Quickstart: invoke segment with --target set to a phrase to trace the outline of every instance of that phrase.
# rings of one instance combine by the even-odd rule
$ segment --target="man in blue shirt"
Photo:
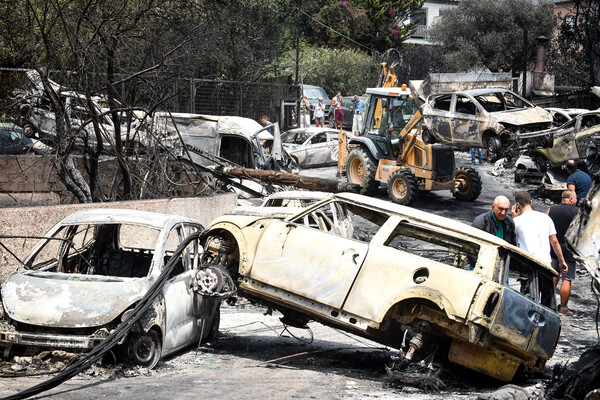
[[[575,191],[577,198],[578,204],[586,196],[592,184],[592,180],[590,176],[586,173],[580,170],[574,160],[569,160],[566,165],[567,171],[570,175],[567,180],[567,185],[568,189]]]
[[[352,129],[353,134],[358,131],[362,128],[364,112],[366,104],[363,102],[358,95],[355,95],[354,98],[353,122]]]

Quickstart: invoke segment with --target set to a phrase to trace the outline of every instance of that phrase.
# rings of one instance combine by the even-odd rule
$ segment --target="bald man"
[[[506,241],[511,244],[516,245],[515,231],[515,227],[513,219],[509,214],[510,208],[510,200],[505,196],[499,196],[495,198],[494,202],[491,206],[491,210],[480,215],[475,218],[472,224],[472,226],[494,235]]]

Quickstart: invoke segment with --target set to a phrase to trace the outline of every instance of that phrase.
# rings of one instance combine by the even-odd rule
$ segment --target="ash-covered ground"
[[[271,315],[264,315],[267,310],[250,304],[242,299],[234,306],[224,305],[222,309],[220,336],[217,341],[187,350],[160,362],[156,369],[133,368],[122,365],[97,366],[39,397],[67,399],[125,398],[134,399],[161,398],[194,399],[212,398],[311,399],[401,399],[472,399],[497,389],[502,383],[451,364],[443,365],[439,376],[445,385],[443,390],[427,391],[409,386],[399,388],[391,385],[385,367],[396,353],[394,349],[386,348],[378,344],[314,322],[309,324],[310,331],[291,328],[285,330],[276,311]],[[575,361],[586,347],[597,343],[596,319],[597,301],[590,288],[590,276],[579,268],[569,306],[576,312],[573,317],[562,317],[562,332],[554,357],[549,361],[544,374],[522,375],[513,383],[536,393],[542,393],[555,365]],[[483,180],[483,191],[479,199],[472,203],[455,202],[449,192],[438,192],[422,195],[416,203],[416,208],[468,223],[477,215],[488,210],[496,195],[503,194],[512,199],[518,190],[533,190],[534,186],[514,183],[514,170],[508,169],[498,176],[492,175],[493,164],[475,165]],[[6,396],[43,381],[53,375],[38,375],[62,369],[75,355],[61,352],[47,352],[41,355],[21,357],[1,363],[0,397]],[[323,168],[306,171],[307,175],[335,178],[335,168]],[[545,212],[552,202],[536,197],[533,208]],[[470,160],[466,153],[457,153],[457,165],[467,166]],[[384,187],[379,190],[379,198],[388,199]]]

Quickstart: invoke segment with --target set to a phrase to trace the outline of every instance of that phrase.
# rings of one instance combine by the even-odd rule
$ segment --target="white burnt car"
[[[238,285],[238,293],[250,299],[280,310],[284,324],[302,327],[311,319],[406,351],[405,359],[417,358],[439,346],[438,354],[446,353],[450,361],[504,381],[511,381],[519,365],[541,371],[555,350],[560,330],[560,319],[555,310],[553,277],[556,273],[541,261],[500,239],[462,223],[410,208],[355,194],[344,193],[333,195],[284,217],[246,214],[226,215],[216,219],[203,234],[206,261],[227,270]],[[349,238],[339,215],[350,215],[353,227]]]
[[[0,347],[4,348],[5,356],[14,351],[30,348],[64,349],[71,351],[87,351],[98,345],[123,321],[149,289],[184,238],[203,229],[199,222],[181,217],[133,210],[98,209],[75,213],[59,222],[36,244],[20,266],[8,278],[1,287],[0,322]],[[197,239],[188,244],[176,263],[174,269],[151,306],[121,342],[119,352],[131,363],[151,368],[163,357],[184,347],[215,336],[219,325],[219,302],[213,298],[202,297],[194,288],[201,261],[202,250]]]

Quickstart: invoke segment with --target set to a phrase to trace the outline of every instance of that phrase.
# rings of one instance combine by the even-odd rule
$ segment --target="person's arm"
[[[567,187],[569,190],[575,191],[575,185],[573,184],[568,184]]]
[[[563,273],[567,273],[568,269],[568,266],[565,261],[560,244],[557,239],[555,235],[550,235],[549,237],[550,243],[558,259],[560,268]]]

